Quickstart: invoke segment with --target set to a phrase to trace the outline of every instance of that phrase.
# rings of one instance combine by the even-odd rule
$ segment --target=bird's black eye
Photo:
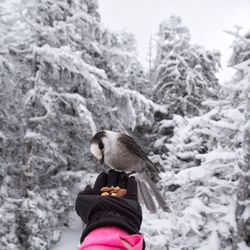
[[[99,143],[99,147],[101,150],[105,147],[104,146],[102,142],[101,140]]]

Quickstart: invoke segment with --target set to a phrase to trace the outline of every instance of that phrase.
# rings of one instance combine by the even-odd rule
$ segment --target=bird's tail
[[[145,204],[146,208],[152,213],[155,213],[156,211],[156,206],[153,198],[154,196],[156,200],[163,211],[167,212],[171,212],[171,210],[166,202],[161,195],[156,186],[149,177],[145,174],[140,174],[140,176],[139,178],[135,178],[137,179],[137,183],[139,200],[141,203]]]
[[[156,211],[156,206],[151,194],[145,182],[142,180],[137,179],[138,196],[139,200],[140,203],[145,205],[148,210],[152,213],[155,213]]]

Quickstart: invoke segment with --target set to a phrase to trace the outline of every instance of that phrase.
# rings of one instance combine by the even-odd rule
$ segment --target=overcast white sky
[[[183,20],[183,24],[189,28],[192,38],[192,42],[203,46],[207,49],[216,49],[222,52],[222,64],[225,70],[227,61],[231,53],[230,46],[233,40],[233,37],[223,32],[223,30],[234,30],[234,25],[243,26],[242,33],[250,29],[250,0],[99,0],[99,9],[104,26],[116,31],[124,28],[129,32],[134,33],[138,42],[139,58],[145,67],[147,63],[150,34],[155,34],[157,33],[160,22],[172,15],[177,15],[181,16]],[[225,71],[220,78],[227,79],[231,71]]]

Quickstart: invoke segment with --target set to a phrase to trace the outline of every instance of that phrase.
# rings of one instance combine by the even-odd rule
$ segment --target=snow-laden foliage
[[[21,180],[22,176],[20,165],[23,159],[25,152],[23,145],[23,138],[25,131],[25,123],[23,117],[23,113],[22,92],[15,76],[14,66],[8,61],[5,55],[0,55],[0,133],[0,215],[0,222],[1,226],[0,233],[0,249],[21,249],[20,243],[17,237],[20,226],[18,222],[19,218],[20,208],[22,194],[22,184]]]
[[[161,210],[154,216],[143,209],[143,223],[141,231],[145,236],[147,249],[242,249],[249,244],[249,130],[249,33],[244,36],[236,35],[233,55],[230,64],[238,70],[235,79],[219,88],[215,73],[220,61],[218,53],[207,51],[199,46],[190,44],[190,33],[177,17],[161,23],[154,72],[155,82],[150,82],[147,74],[136,58],[136,41],[134,36],[125,31],[111,32],[101,25],[97,0],[43,0],[35,1],[21,0],[15,1],[1,1],[0,16],[1,31],[0,46],[0,209],[0,249],[48,250],[60,239],[61,231],[70,224],[68,214],[73,211],[74,202],[77,192],[87,184],[92,184],[99,171],[98,164],[89,153],[89,142],[93,134],[100,129],[110,129],[135,134],[145,147],[151,150],[150,157],[162,168],[157,184],[173,210],[172,214],[164,214]],[[148,99],[153,93],[155,100]]]
[[[108,105],[112,108],[109,112],[110,118],[115,117],[116,123],[116,127],[120,127],[125,132],[127,127],[128,129],[133,130],[138,126],[151,126],[152,122],[154,118],[154,113],[159,107],[159,106],[141,94],[133,90],[121,88],[113,87],[109,82],[105,81],[101,81],[101,85],[103,89]]]
[[[166,143],[156,143],[156,147],[166,147],[167,154],[158,159],[160,164],[165,168],[166,172],[161,175],[162,178],[160,183],[167,194],[173,209],[172,222],[165,238],[172,238],[168,243],[171,249],[178,249],[182,248],[191,249],[226,249],[233,241],[236,234],[235,210],[236,200],[237,181],[236,180],[238,152],[229,138],[233,136],[237,133],[240,120],[231,123],[220,119],[220,108],[216,108],[203,116],[191,118],[176,116],[171,121],[162,122],[162,126],[168,127],[173,125],[174,129],[174,134],[170,141]]]
[[[161,175],[161,180],[158,184],[165,192],[167,200],[172,204],[173,214],[168,216],[162,214],[157,217],[151,216],[154,221],[164,221],[156,234],[149,221],[145,221],[143,227],[146,232],[146,238],[154,237],[154,241],[149,242],[151,249],[158,249],[166,244],[171,249],[248,249],[249,242],[249,143],[249,57],[244,56],[248,54],[249,46],[247,35],[238,37],[234,43],[234,51],[230,62],[238,71],[234,79],[221,86],[220,100],[216,101],[207,100],[205,104],[209,106],[211,110],[203,115],[191,118],[174,115],[172,119],[160,119],[157,130],[162,136],[155,141],[154,148],[158,155],[154,155],[152,159],[159,163],[165,171]]]
[[[136,41],[134,35],[125,31],[125,30],[118,32],[113,32],[104,29],[102,33],[102,37],[100,37],[100,43],[103,45],[99,51],[100,55],[100,60],[97,66],[104,63],[105,70],[107,74],[108,78],[114,82],[116,86],[128,87],[132,85],[127,79],[134,64],[139,63],[136,58],[137,51],[136,48]]]
[[[228,86],[226,86],[230,101],[233,105],[234,110],[237,110],[243,117],[240,128],[241,141],[240,139],[241,153],[238,164],[239,166],[239,180],[237,196],[237,204],[236,217],[238,232],[238,237],[237,242],[240,244],[246,244],[250,247],[250,198],[250,185],[249,187],[250,179],[250,32],[246,33],[243,37],[238,32],[234,33],[235,39],[233,46],[233,53],[229,63],[237,70],[235,78]],[[235,119],[234,115],[232,119]]]
[[[128,85],[124,80],[129,68],[123,73],[117,62],[122,58],[121,63],[125,67],[138,59],[131,55],[135,52],[133,36],[123,33],[115,35],[102,27],[97,9],[97,0],[55,1],[39,0],[41,1],[20,1],[18,8],[9,9],[8,15],[2,17],[3,33],[9,35],[1,39],[1,45],[2,53],[0,58],[1,76],[1,123],[0,127],[1,157],[1,199],[0,208],[5,216],[0,219],[2,225],[9,225],[0,231],[2,238],[0,248],[4,250],[17,248],[22,249],[48,249],[59,240],[62,227],[68,224],[68,213],[73,209],[75,197],[82,179],[85,183],[91,173],[98,171],[96,163],[89,151],[89,143],[93,134],[99,130],[105,128],[126,131],[133,130],[137,126],[151,126],[154,111],[158,106],[137,92],[123,87]],[[12,23],[18,23],[20,29],[11,26],[5,21],[12,18]]]
[[[154,85],[154,90],[155,100],[159,103],[165,103],[167,104],[169,116],[175,114],[186,115],[190,117],[201,114],[208,110],[208,107],[201,107],[202,102],[208,98],[216,99],[216,90],[218,87],[218,81],[215,74],[219,65],[219,53],[207,51],[203,48],[199,46],[190,44],[190,39],[191,37],[188,29],[182,23],[181,18],[173,16],[169,19],[161,23],[158,34],[158,44],[155,64]]]

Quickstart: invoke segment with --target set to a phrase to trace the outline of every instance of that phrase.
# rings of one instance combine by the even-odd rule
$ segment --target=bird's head
[[[106,135],[105,131],[100,131],[93,136],[91,140],[90,150],[93,155],[99,160],[100,160],[101,164],[105,163],[104,162],[104,158],[105,142]]]

